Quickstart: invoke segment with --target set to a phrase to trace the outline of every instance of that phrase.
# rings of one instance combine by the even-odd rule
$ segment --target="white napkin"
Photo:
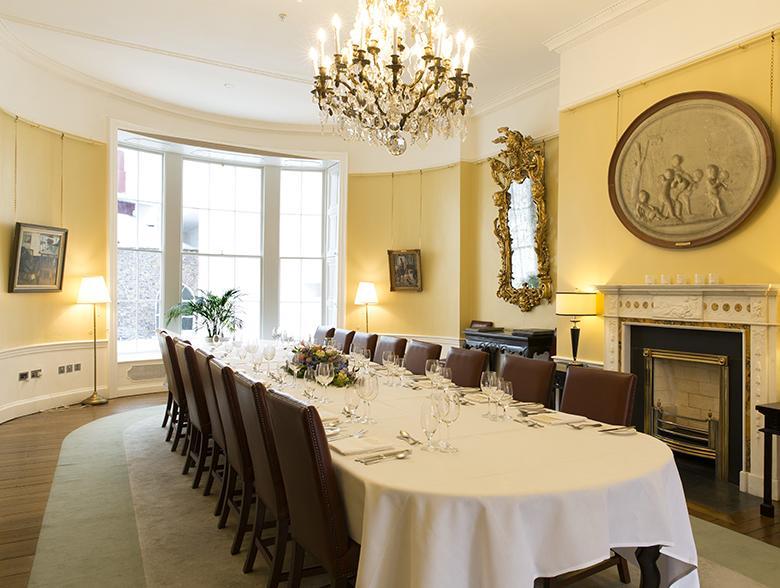
[[[330,447],[338,453],[345,456],[393,450],[393,444],[374,437],[349,437],[337,440],[330,443]]]
[[[321,420],[324,426],[334,426],[340,422],[340,415],[324,410],[318,410]]]
[[[587,418],[583,416],[559,412],[552,412],[548,413],[543,413],[527,417],[544,425],[558,425],[582,422],[588,420]]]

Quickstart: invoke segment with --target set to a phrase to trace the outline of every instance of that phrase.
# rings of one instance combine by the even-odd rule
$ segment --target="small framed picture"
[[[422,291],[421,257],[419,248],[409,250],[388,250],[390,281],[390,291]]]
[[[28,292],[44,292],[61,291],[63,278],[68,231],[63,228],[44,226],[16,222],[9,271],[9,293]]]

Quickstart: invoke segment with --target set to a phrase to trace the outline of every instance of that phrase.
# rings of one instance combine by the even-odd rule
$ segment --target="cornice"
[[[482,116],[493,112],[522,99],[535,94],[558,83],[560,75],[560,70],[556,68],[538,76],[527,83],[516,87],[500,94],[480,107],[472,111],[472,117]]]
[[[584,20],[554,35],[546,40],[544,44],[549,50],[560,53],[565,49],[593,35],[601,29],[615,24],[628,15],[640,8],[645,8],[665,0],[619,0]]]

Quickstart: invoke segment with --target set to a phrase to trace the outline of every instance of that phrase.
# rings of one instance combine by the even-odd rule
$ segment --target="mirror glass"
[[[532,195],[532,181],[529,176],[522,183],[513,181],[509,189],[509,200],[508,223],[511,251],[511,284],[513,288],[520,288],[525,284],[533,288],[539,287],[538,270],[538,260],[535,248],[535,238],[537,226],[537,211]]]

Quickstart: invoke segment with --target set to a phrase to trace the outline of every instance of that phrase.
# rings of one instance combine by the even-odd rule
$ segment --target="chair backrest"
[[[478,350],[458,348],[452,347],[449,352],[446,361],[446,366],[452,369],[452,382],[458,386],[471,387],[479,387],[480,383],[481,375],[484,370],[488,360],[488,354]]]
[[[377,362],[381,362],[383,353],[386,351],[392,351],[397,357],[404,357],[407,344],[407,339],[381,335],[378,340],[373,358]]]
[[[326,338],[333,338],[335,330],[333,327],[329,327],[324,325],[321,325],[316,328],[313,339],[313,343],[320,345],[324,344]]]
[[[246,435],[240,414],[235,393],[234,376],[233,370],[215,358],[211,358],[210,363],[210,369],[216,397],[225,437],[227,459],[232,468],[246,481],[253,481],[253,473]]]
[[[177,404],[184,408],[186,413],[186,398],[184,394],[183,386],[178,361],[176,357],[175,350],[172,337],[164,330],[160,330],[157,334],[158,342],[161,353],[168,384],[168,388]]]
[[[319,414],[313,406],[306,406],[288,397],[270,390],[267,395],[268,406],[290,513],[290,520],[296,542],[312,554],[327,568],[347,552],[349,541],[343,498],[336,480],[328,443]]]
[[[200,349],[195,349],[195,355],[196,363],[203,389],[211,426],[211,433],[215,442],[224,450],[226,445],[224,431],[214,389],[213,381],[209,363],[213,356]]]
[[[366,348],[370,350],[372,359],[374,358],[377,345],[378,336],[374,334],[362,332],[355,332],[352,342],[352,346],[359,348]]]
[[[354,331],[343,329],[335,329],[332,346],[342,353],[348,353],[354,337],[356,332]]]
[[[425,364],[428,359],[439,359],[441,355],[442,346],[437,344],[433,344],[416,340],[410,340],[405,349],[405,365],[408,370],[414,374],[419,375],[425,374]]]
[[[552,393],[554,380],[555,366],[554,361],[535,359],[531,359],[517,355],[506,354],[500,376],[506,380],[511,381],[514,399],[526,402],[539,402],[550,408],[552,402]]]
[[[276,518],[288,516],[286,496],[274,438],[267,406],[267,392],[262,383],[253,381],[240,374],[235,374],[235,388],[240,414],[246,434],[254,475],[256,493],[262,502]]]
[[[175,343],[175,352],[181,371],[182,380],[187,403],[189,419],[192,424],[204,433],[210,434],[211,430],[209,414],[202,382],[196,363],[195,351],[191,344],[176,338]]]
[[[561,411],[580,415],[606,423],[618,425],[631,425],[637,377],[635,374],[610,371],[593,368],[570,366],[568,369],[561,404]]]

